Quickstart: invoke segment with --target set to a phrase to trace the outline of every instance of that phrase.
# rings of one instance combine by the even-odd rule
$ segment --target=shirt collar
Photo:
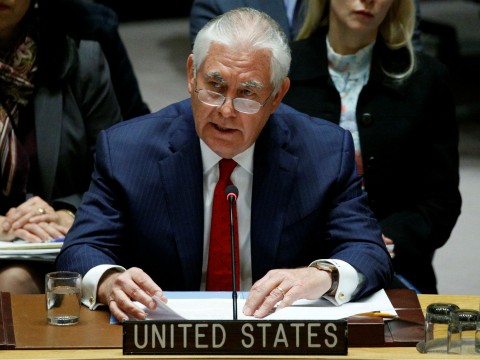
[[[347,72],[349,73],[351,78],[356,75],[360,75],[359,76],[369,69],[371,62],[375,41],[366,46],[358,51],[354,54],[349,55],[345,55],[337,54],[333,49],[330,44],[327,35],[326,39],[327,49],[327,54],[330,68],[340,73]]]
[[[200,143],[202,157],[203,169],[203,173],[204,175],[210,171],[222,158],[211,149],[208,146],[201,138]],[[253,157],[255,144],[251,146],[243,152],[233,157],[237,164],[247,171],[248,173],[253,174]]]

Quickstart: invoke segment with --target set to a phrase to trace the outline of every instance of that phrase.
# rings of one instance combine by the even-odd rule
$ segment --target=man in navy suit
[[[242,7],[226,13],[204,27],[199,33],[187,62],[188,89],[192,98],[169,106],[158,112],[125,122],[101,133],[98,140],[95,168],[91,184],[56,262],[57,269],[77,271],[83,275],[83,303],[93,309],[100,304],[108,305],[114,316],[121,320],[131,316],[144,319],[145,312],[134,305],[133,299],[155,309],[154,294],[166,302],[163,291],[196,291],[205,289],[209,259],[208,254],[213,191],[219,176],[219,160],[232,158],[238,164],[229,179],[240,189],[237,203],[240,264],[240,291],[251,290],[242,313],[262,318],[278,303],[284,308],[300,298],[313,299],[325,296],[336,305],[359,298],[389,285],[392,274],[390,257],[382,240],[379,226],[367,205],[360,178],[356,174],[353,143],[350,133],[331,123],[300,113],[280,102],[289,88],[290,52],[287,39],[276,22],[263,12]]]

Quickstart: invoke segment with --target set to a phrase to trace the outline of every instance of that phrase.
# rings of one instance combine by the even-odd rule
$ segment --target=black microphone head
[[[235,201],[237,200],[238,194],[239,193],[238,188],[234,185],[230,185],[226,187],[225,192],[224,192],[227,198],[228,201],[230,197],[233,196]]]

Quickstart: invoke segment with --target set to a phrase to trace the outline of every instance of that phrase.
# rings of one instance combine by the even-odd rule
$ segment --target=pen
[[[44,241],[47,243],[59,243],[64,242],[64,237],[58,237],[60,238],[56,238]]]
[[[378,311],[373,311],[371,312],[367,312],[354,315],[357,316],[362,316],[373,317],[392,318],[398,318],[398,315],[391,314]]]

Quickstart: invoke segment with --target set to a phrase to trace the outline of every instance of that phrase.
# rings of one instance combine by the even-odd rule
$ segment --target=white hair
[[[227,12],[209,21],[199,32],[196,37],[193,48],[193,52],[194,78],[198,69],[204,61],[213,42],[225,45],[225,46],[236,50],[243,49],[248,52],[253,50],[264,49],[270,50],[271,55],[271,80],[274,90],[274,94],[278,91],[284,78],[288,76],[291,59],[291,54],[287,38],[277,22],[272,19],[269,15],[251,8],[242,7]]]

